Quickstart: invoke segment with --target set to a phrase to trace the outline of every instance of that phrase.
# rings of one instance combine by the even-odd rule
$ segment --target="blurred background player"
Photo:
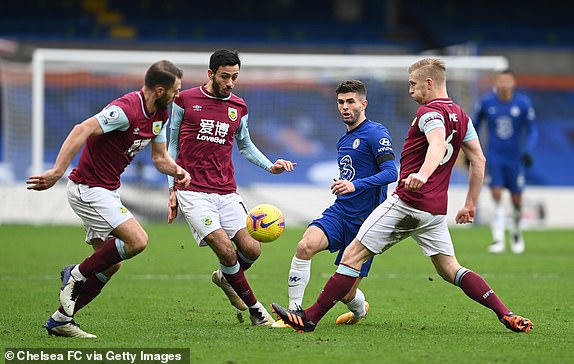
[[[338,110],[346,127],[346,134],[340,138],[337,144],[338,156],[339,178],[335,179],[331,187],[331,192],[337,196],[336,201],[317,218],[311,222],[297,246],[296,252],[292,260],[288,278],[289,308],[296,309],[302,305],[305,289],[310,279],[311,261],[314,255],[321,251],[339,252],[334,264],[339,264],[344,249],[356,235],[361,225],[372,210],[386,199],[388,184],[396,181],[398,173],[395,165],[391,138],[387,129],[379,123],[367,119],[365,115],[368,103],[365,85],[359,80],[349,80],[339,84],[336,90]],[[336,320],[336,324],[354,324],[366,316],[369,306],[362,291],[358,287],[362,278],[367,276],[372,262],[371,258],[362,265],[360,275],[352,289],[340,300],[349,307],[350,312],[343,314]],[[277,328],[288,327],[280,320],[271,325]]]
[[[508,69],[495,75],[494,84],[494,90],[485,95],[478,104],[474,122],[475,128],[479,133],[482,121],[487,120],[487,173],[490,179],[490,188],[495,207],[491,226],[493,238],[493,242],[487,249],[492,253],[500,253],[505,251],[505,228],[506,216],[504,206],[501,200],[503,187],[509,190],[513,207],[512,220],[510,231],[512,252],[519,254],[523,252],[525,248],[521,227],[522,193],[525,184],[524,167],[529,168],[533,162],[533,152],[537,142],[538,134],[535,122],[535,111],[528,96],[515,92],[516,83],[513,73]]]
[[[191,181],[188,187],[173,184],[173,179],[169,178],[170,185],[168,223],[177,216],[178,206],[184,215],[199,246],[209,246],[218,257],[221,268],[212,273],[212,281],[223,289],[233,306],[240,310],[249,310],[251,320],[254,325],[271,325],[274,321],[265,308],[256,298],[244,274],[261,253],[260,243],[250,236],[246,228],[247,209],[237,191],[232,158],[233,144],[235,139],[241,155],[254,164],[271,173],[276,174],[293,170],[295,163],[280,159],[273,163],[258,150],[251,140],[248,129],[248,110],[245,101],[232,93],[240,72],[241,62],[237,51],[221,49],[214,52],[210,57],[207,83],[195,88],[184,90],[174,102],[170,127],[169,154],[191,173]]]
[[[119,196],[120,176],[136,154],[152,141],[152,161],[159,172],[172,176],[185,187],[190,181],[189,173],[174,162],[167,152],[165,127],[169,118],[168,107],[179,93],[181,86],[182,71],[169,61],[164,60],[152,64],[146,72],[144,85],[141,90],[129,93],[113,101],[97,114],[74,126],[62,145],[53,168],[28,178],[29,189],[44,190],[53,186],[63,175],[79,150],[85,145],[80,157],[78,166],[70,173],[67,188],[68,200],[73,210],[83,221],[86,231],[86,242],[93,247],[94,253],[79,264],[65,267],[61,274],[60,306],[49,319],[45,326],[49,334],[58,336],[92,338],[97,337],[80,329],[73,319],[76,312],[94,299],[121,265],[121,261],[137,255],[147,247],[148,235],[128,209],[123,206]]]
[[[464,206],[457,213],[455,220],[458,224],[472,223],[484,176],[485,160],[477,134],[469,117],[448,95],[446,84],[446,67],[443,60],[428,58],[414,63],[409,68],[409,94],[420,105],[406,137],[401,157],[400,179],[395,193],[375,209],[362,225],[357,236],[345,250],[341,261],[335,273],[328,281],[315,303],[308,309],[287,310],[273,302],[273,311],[289,325],[300,332],[311,332],[328,311],[349,292],[358,279],[363,262],[376,254],[380,254],[411,235],[431,261],[437,272],[444,280],[461,288],[468,297],[492,310],[507,328],[516,332],[530,332],[533,322],[511,312],[480,275],[460,265],[455,256],[454,248],[446,220],[449,180],[460,149],[470,161],[468,190]]]

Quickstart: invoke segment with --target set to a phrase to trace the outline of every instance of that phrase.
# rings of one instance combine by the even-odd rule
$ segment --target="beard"
[[[158,110],[162,110],[163,111],[168,109],[169,105],[172,102],[168,99],[167,95],[164,94],[163,96],[155,101],[155,105]]]
[[[212,84],[214,95],[219,98],[224,98],[228,96],[223,93],[223,90],[217,82],[213,82]]]

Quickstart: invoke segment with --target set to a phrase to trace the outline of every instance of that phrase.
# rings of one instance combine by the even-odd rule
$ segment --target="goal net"
[[[397,156],[417,106],[408,93],[408,66],[424,56],[329,55],[240,53],[242,64],[240,77],[234,92],[245,100],[249,109],[250,133],[255,144],[272,160],[279,158],[297,161],[297,173],[284,174],[279,177],[264,173],[235,153],[236,178],[239,185],[247,187],[257,183],[320,184],[329,182],[336,174],[336,142],[345,132],[336,104],[335,88],[342,80],[359,79],[366,83],[368,100],[367,117],[383,123],[390,131]],[[31,62],[21,63],[0,60],[2,87],[2,111],[0,183],[22,183],[30,174],[40,172],[53,165],[61,144],[74,125],[97,113],[110,101],[128,92],[142,88],[144,73],[152,62],[167,58],[184,70],[183,88],[195,87],[206,81],[210,53],[48,49],[36,49]],[[447,56],[442,58],[446,61],[449,95],[470,113],[478,96],[488,88],[493,71],[508,67],[505,57]],[[146,148],[137,155],[122,177],[122,185],[165,191],[166,179],[152,165],[150,148]]]

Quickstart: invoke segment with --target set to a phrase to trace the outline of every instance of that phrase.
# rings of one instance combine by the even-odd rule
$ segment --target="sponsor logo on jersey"
[[[228,116],[231,121],[236,121],[238,116],[238,113],[236,109],[231,107],[228,107]]]
[[[162,121],[155,121],[157,122],[153,122],[152,127],[152,131],[154,135],[158,135],[160,133],[162,126]]]
[[[388,151],[392,151],[392,145],[391,140],[385,137],[379,140],[379,144],[383,147],[378,148],[377,151],[379,153]]]

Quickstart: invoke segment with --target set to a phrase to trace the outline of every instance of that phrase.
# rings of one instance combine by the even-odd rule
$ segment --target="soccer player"
[[[67,193],[69,203],[76,214],[82,219],[86,232],[86,241],[95,251],[79,264],[66,266],[61,273],[60,306],[44,325],[50,335],[71,337],[92,338],[97,337],[80,329],[73,319],[76,312],[93,300],[121,265],[121,261],[131,258],[144,250],[148,242],[147,233],[121,201],[119,196],[120,176],[138,152],[151,142],[153,162],[158,171],[174,177],[179,185],[188,186],[191,176],[168,155],[166,145],[166,126],[169,116],[168,107],[178,95],[181,87],[182,70],[169,61],[163,60],[151,65],[145,75],[145,82],[141,90],[126,94],[110,103],[100,112],[75,126],[63,143],[53,168],[28,179],[28,189],[43,190],[50,188],[61,178],[76,154],[84,146],[78,165],[68,176]]]
[[[251,140],[248,129],[248,110],[245,101],[232,93],[239,76],[241,64],[238,52],[221,49],[214,52],[210,57],[207,83],[200,86],[182,91],[174,103],[170,125],[169,153],[178,163],[191,172],[191,182],[189,186],[173,185],[172,179],[168,178],[170,185],[168,223],[172,222],[177,215],[178,207],[184,215],[199,246],[209,246],[218,258],[221,268],[212,273],[212,281],[223,289],[233,306],[240,310],[249,310],[251,320],[254,325],[271,325],[274,321],[266,309],[257,299],[244,274],[261,253],[260,243],[250,236],[246,228],[247,209],[237,191],[232,158],[233,143],[236,139],[240,154],[254,164],[271,173],[277,174],[294,169],[295,163],[281,159],[273,163],[262,154]]]
[[[505,225],[506,220],[505,211],[501,198],[503,189],[509,189],[513,207],[512,222],[510,230],[511,242],[510,246],[513,253],[519,254],[524,252],[525,248],[521,227],[522,193],[524,186],[524,168],[530,167],[533,161],[532,157],[534,148],[537,142],[538,134],[535,122],[535,112],[529,97],[515,92],[516,81],[513,74],[509,69],[495,74],[494,90],[485,95],[478,104],[474,124],[476,131],[480,132],[481,121],[486,120],[488,129],[487,160],[487,173],[490,179],[491,194],[495,204],[494,215],[491,226],[493,242],[487,249],[492,253],[501,253],[505,251]]]
[[[331,185],[331,192],[337,196],[336,201],[317,218],[311,222],[299,243],[291,264],[288,281],[289,309],[301,307],[305,289],[310,279],[311,261],[314,255],[322,251],[339,252],[334,263],[338,266],[344,249],[356,235],[361,225],[374,208],[387,198],[387,185],[397,180],[398,172],[395,164],[391,138],[387,129],[379,123],[369,120],[365,115],[368,102],[366,96],[367,92],[364,84],[356,79],[340,83],[336,89],[338,110],[346,126],[346,134],[341,137],[337,143],[339,176]],[[343,314],[336,320],[336,324],[355,324],[365,317],[369,309],[369,304],[365,300],[364,294],[358,287],[362,277],[367,277],[372,261],[371,257],[361,267],[359,277],[352,288],[341,300],[351,311]],[[272,326],[278,328],[288,327],[282,320],[278,320]]]
[[[408,131],[401,156],[400,180],[395,193],[373,211],[362,225],[357,236],[345,250],[336,272],[328,281],[315,303],[308,309],[288,310],[273,302],[272,306],[277,315],[293,328],[301,332],[314,331],[317,324],[336,302],[342,299],[356,283],[364,261],[387,250],[411,235],[425,254],[429,256],[438,274],[447,281],[461,288],[467,296],[494,311],[498,318],[508,329],[518,332],[530,332],[533,322],[511,312],[498,297],[480,275],[460,265],[455,256],[454,249],[446,221],[448,189],[452,169],[461,148],[470,162],[468,191],[464,206],[456,213],[455,222],[461,224],[472,223],[484,176],[485,158],[471,120],[467,115],[447,94],[446,81],[446,66],[442,60],[428,58],[419,60],[409,67],[409,94],[420,106]]]

